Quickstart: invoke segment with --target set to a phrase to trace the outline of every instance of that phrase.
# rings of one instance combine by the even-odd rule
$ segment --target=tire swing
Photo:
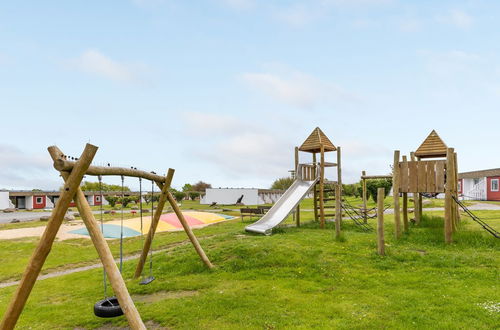
[[[145,277],[145,276],[141,274],[142,278],[139,284],[141,285],[145,285],[150,284],[153,280],[154,282],[155,278],[153,275],[153,250],[154,249],[150,248],[149,269],[149,276]],[[140,198],[140,216],[141,230],[141,234],[144,242],[143,228],[143,218],[142,195],[142,178],[139,178]],[[154,208],[154,181],[151,181],[152,185],[151,196],[151,219],[153,218]],[[151,220],[151,224],[152,226],[152,222]]]
[[[103,267],[103,276],[104,298],[96,303],[95,302],[94,308],[94,312],[95,316],[103,318],[111,318],[120,316],[124,314],[121,308],[118,300],[116,296],[108,297],[107,292],[107,277],[105,269]],[[122,188],[121,193],[122,197],[121,210],[120,249],[120,273],[122,272],[123,256],[123,211],[124,183],[124,178],[125,177],[121,176],[122,184]],[[102,200],[103,202],[102,185],[102,178],[99,174],[98,179],[99,180],[100,198],[101,202],[100,207],[100,216],[101,230],[104,235],[103,212],[103,207]]]

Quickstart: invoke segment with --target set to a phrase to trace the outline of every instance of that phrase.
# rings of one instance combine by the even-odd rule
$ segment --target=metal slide
[[[305,181],[301,179],[302,167],[303,164],[299,164],[299,167],[297,171],[297,178],[289,188],[278,200],[261,219],[245,228],[246,231],[269,235],[271,234],[272,229],[284,221],[287,217],[314,186],[318,182],[320,173],[319,167],[316,168],[316,178],[312,181]]]

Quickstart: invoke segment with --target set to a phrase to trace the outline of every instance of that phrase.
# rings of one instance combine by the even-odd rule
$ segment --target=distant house
[[[0,210],[8,208],[25,209],[29,210],[34,209],[49,209],[53,208],[60,196],[60,191],[34,191],[12,190],[10,191],[0,191]],[[87,191],[83,191],[90,206],[103,205],[107,205],[108,203],[105,198],[105,196],[112,195],[119,195],[122,193],[116,191],[110,192],[103,192],[102,201],[100,192]],[[126,192],[124,196],[139,195],[139,192]],[[75,202],[71,202],[69,206],[75,206]]]
[[[500,201],[500,168],[492,169],[459,173],[458,192],[464,199],[475,200]]]

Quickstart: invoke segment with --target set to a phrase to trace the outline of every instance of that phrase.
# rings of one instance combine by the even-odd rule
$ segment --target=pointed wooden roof
[[[422,158],[446,157],[447,151],[447,146],[439,136],[435,130],[433,130],[415,152],[415,156]]]
[[[323,144],[325,152],[332,151],[336,151],[337,149],[324,133],[322,131],[319,127],[316,127],[306,140],[303,143],[299,148],[300,151],[308,152],[313,153],[317,153],[321,151],[321,145]]]

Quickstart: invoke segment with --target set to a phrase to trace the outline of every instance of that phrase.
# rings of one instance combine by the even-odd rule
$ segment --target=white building
[[[458,192],[464,199],[475,200],[500,201],[500,168],[494,169],[482,170],[469,172],[459,173]]]
[[[252,205],[273,204],[283,195],[284,191],[280,190],[250,188],[249,188],[207,188],[205,194],[200,201],[201,204],[209,204],[216,203],[219,205],[233,205],[237,203],[241,197],[240,203],[244,205]]]
[[[9,198],[9,192],[7,191],[0,191],[0,210],[2,210],[15,207],[14,205]]]

